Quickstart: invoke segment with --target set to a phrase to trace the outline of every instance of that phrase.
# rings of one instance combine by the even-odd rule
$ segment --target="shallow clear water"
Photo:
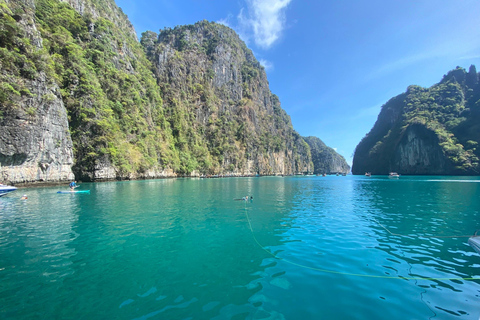
[[[177,179],[83,184],[79,189],[91,189],[91,194],[55,194],[59,188],[36,188],[20,190],[0,198],[0,319],[446,319],[480,319],[480,256],[467,244],[468,236],[480,227],[480,179],[452,177],[402,177],[398,179],[383,177],[329,177],[280,177],[205,179]],[[233,201],[246,195],[253,195],[254,202]],[[19,200],[25,192],[28,200]]]

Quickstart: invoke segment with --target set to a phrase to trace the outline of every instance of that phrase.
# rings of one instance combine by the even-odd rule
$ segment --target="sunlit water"
[[[59,188],[33,188],[16,191],[0,199],[0,319],[403,319],[480,319],[480,257],[467,243],[468,237],[480,228],[480,181],[475,178],[438,177],[403,177],[396,179],[381,177],[331,177],[281,177],[202,179],[179,179],[83,184],[79,189],[91,189],[91,194],[55,194]],[[246,195],[253,195],[253,202],[233,201]],[[25,192],[28,200],[19,199]]]

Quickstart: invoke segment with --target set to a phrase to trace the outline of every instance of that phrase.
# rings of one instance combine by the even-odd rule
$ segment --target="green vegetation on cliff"
[[[309,147],[293,128],[289,117],[281,107],[278,98],[270,92],[264,69],[234,31],[222,25],[203,21],[193,25],[163,30],[159,33],[145,32],[139,42],[129,21],[112,0],[81,0],[77,1],[41,0],[18,2],[0,0],[0,64],[0,122],[15,118],[15,112],[23,112],[35,116],[37,106],[26,103],[24,97],[32,94],[24,82],[44,77],[52,88],[59,88],[59,97],[45,95],[41,100],[46,104],[60,97],[67,111],[75,161],[73,171],[78,179],[153,177],[175,173],[188,175],[193,172],[209,174],[235,173],[246,174],[259,172],[263,174],[307,172],[313,170]]]
[[[149,63],[144,57],[142,48],[132,34],[123,32],[109,20],[103,17],[94,19],[90,13],[82,16],[67,4],[52,0],[36,0],[36,15],[45,47],[51,58],[51,64],[54,74],[62,93],[62,98],[69,114],[69,121],[76,161],[74,172],[85,180],[85,175],[91,175],[100,161],[111,161],[118,171],[118,176],[127,176],[132,172],[141,172],[154,167],[157,163],[169,165],[174,162],[176,154],[170,147],[171,135],[163,113],[162,100],[156,87],[156,83],[148,67]]]
[[[356,148],[353,164],[353,174],[362,174],[368,171],[375,173],[387,173],[391,171],[398,171],[405,174],[478,174],[480,151],[477,147],[480,140],[480,93],[479,76],[474,65],[467,71],[459,67],[445,75],[441,82],[429,88],[424,88],[417,86],[410,86],[406,92],[392,99],[384,105],[373,128]]]
[[[25,85],[23,79],[34,79],[38,73],[48,70],[48,65],[49,59],[45,49],[34,44],[28,36],[23,28],[22,23],[31,23],[31,21],[23,21],[23,16],[26,11],[31,11],[30,8],[15,4],[7,5],[5,1],[0,1],[0,60],[1,64],[0,75],[0,121],[4,121],[4,118],[15,113],[15,109],[19,107],[19,102],[23,96],[27,96],[32,95],[30,91]],[[34,108],[28,112],[35,113]]]
[[[187,173],[199,168],[202,172],[221,173],[225,171],[275,173],[285,173],[281,163],[284,159],[293,164],[293,168],[287,168],[286,173],[308,171],[311,166],[308,146],[294,130],[289,117],[281,107],[279,99],[269,91],[264,69],[234,31],[222,25],[202,21],[193,25],[183,26],[161,30],[158,36],[152,32],[143,33],[141,41],[152,63],[164,98],[166,111],[172,126],[175,140],[175,146],[187,160],[181,169]]]
[[[119,177],[149,169],[158,163],[169,165],[174,162],[175,154],[172,150],[170,128],[164,117],[161,97],[158,91],[155,80],[148,67],[150,62],[144,58],[143,49],[132,34],[124,33],[105,17],[93,18],[91,14],[81,15],[68,4],[54,0],[36,0],[34,9],[26,5],[9,3],[9,8],[3,3],[2,10],[5,24],[2,29],[9,31],[2,35],[2,54],[0,58],[3,64],[10,60],[9,68],[2,67],[2,87],[13,88],[1,97],[3,115],[14,107],[15,95],[28,93],[21,87],[22,79],[27,77],[33,79],[43,73],[61,89],[61,97],[68,112],[71,135],[74,145],[75,162],[74,171],[79,179],[92,180],[96,168],[101,162],[113,163]],[[21,23],[13,23],[12,18],[20,21],[29,19],[29,14],[35,14],[35,23],[40,35],[27,36]],[[38,42],[37,47],[31,44],[32,40]],[[17,14],[9,11],[10,6]],[[33,105],[31,112],[36,112]]]
[[[349,173],[350,169],[344,157],[337,153],[334,149],[327,146],[323,141],[316,137],[311,136],[307,137],[304,137],[304,139],[310,147],[311,150],[312,160],[314,167],[314,174],[324,174],[345,173]]]

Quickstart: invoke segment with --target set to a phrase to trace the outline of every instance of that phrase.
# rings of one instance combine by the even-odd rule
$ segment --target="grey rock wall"
[[[60,91],[57,85],[46,76],[44,72],[39,72],[35,79],[13,77],[6,72],[0,69],[6,78],[10,77],[11,81],[21,81],[31,94],[18,96],[9,106],[2,105],[0,125],[0,182],[11,184],[41,182],[56,182],[74,179],[71,167],[73,163],[73,152],[66,111],[60,95]],[[42,48],[42,39],[32,16],[25,14],[18,22],[25,35],[36,48]],[[33,0],[20,1],[29,11],[33,12],[35,5]]]
[[[38,78],[30,82],[28,86],[33,95],[20,101],[18,108],[5,115],[0,127],[0,181],[13,184],[37,182],[54,182],[70,180],[74,178],[71,168],[73,161],[72,142],[69,131],[66,111],[60,96],[58,86],[49,83],[43,73]]]
[[[428,130],[422,126],[410,126],[405,132],[398,145],[395,151],[394,157],[392,161],[392,168],[403,174],[422,175],[429,175],[442,174],[452,169],[452,165],[445,156],[441,148],[437,137],[434,132]]]
[[[161,31],[155,44],[151,41],[153,34],[146,34],[142,40],[146,51],[150,52],[149,59],[153,62],[156,76],[160,85],[166,87],[167,96],[164,100],[168,108],[176,108],[168,105],[170,100],[180,101],[183,106],[193,107],[197,124],[192,125],[208,133],[208,121],[222,117],[229,121],[242,123],[246,131],[245,141],[237,141],[235,151],[223,153],[223,168],[227,168],[229,164],[236,163],[235,172],[241,174],[292,174],[302,172],[312,172],[309,147],[292,127],[290,119],[281,108],[278,99],[270,91],[266,74],[264,69],[234,31],[222,25],[202,21],[193,25]],[[281,150],[273,148],[261,151],[258,144],[260,138],[271,139],[278,136],[285,143]],[[192,102],[191,98],[197,94],[193,88],[201,84],[203,95]],[[184,95],[190,96],[189,101]],[[277,118],[274,117],[277,108]],[[264,138],[265,134],[271,138]]]

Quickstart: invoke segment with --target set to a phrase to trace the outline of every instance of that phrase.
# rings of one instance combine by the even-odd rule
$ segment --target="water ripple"
[[[263,177],[230,179],[178,179],[100,183],[81,185],[92,190],[90,195],[56,195],[57,188],[24,189],[30,199],[21,202],[14,194],[0,198],[0,318],[25,319],[33,318],[144,319],[391,319],[417,319],[440,318],[477,319],[480,294],[479,280],[471,281],[459,279],[480,275],[479,257],[468,245],[465,238],[431,238],[437,236],[470,234],[480,220],[480,189],[475,181],[460,183],[462,178],[437,179],[433,178],[369,179],[357,177]],[[254,195],[254,202],[232,201],[246,195]]]

